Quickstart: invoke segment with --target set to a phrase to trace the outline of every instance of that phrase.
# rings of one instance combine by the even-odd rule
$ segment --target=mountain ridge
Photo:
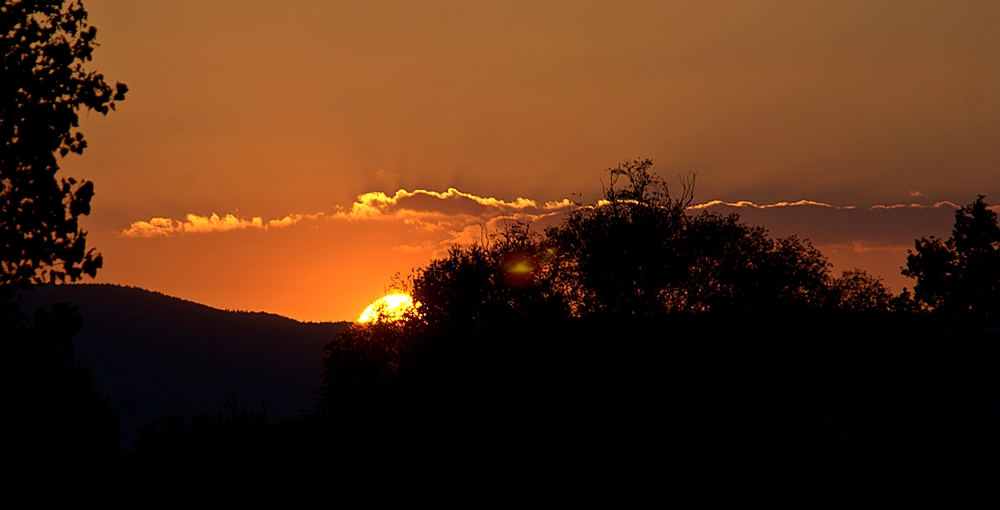
[[[23,308],[30,319],[38,309],[62,303],[79,306],[84,328],[73,337],[77,363],[87,367],[92,374],[95,390],[110,401],[111,408],[120,418],[119,449],[128,449],[136,435],[136,427],[176,414],[183,416],[221,412],[227,396],[235,392],[248,407],[266,406],[269,421],[278,421],[311,409],[320,380],[320,363],[324,347],[347,322],[309,323],[266,312],[224,310],[147,289],[110,284],[37,285],[22,295]]]

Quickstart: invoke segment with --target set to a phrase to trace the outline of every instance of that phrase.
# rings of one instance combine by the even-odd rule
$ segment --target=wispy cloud
[[[823,253],[827,254],[838,251],[856,253],[904,253],[913,246],[905,245],[882,245],[874,243],[861,241],[855,241],[847,243],[841,243],[821,245],[817,246]]]
[[[414,217],[442,215],[493,216],[497,214],[536,214],[566,209],[574,204],[567,199],[557,202],[547,202],[541,205],[533,200],[519,197],[513,201],[506,201],[490,197],[482,197],[450,188],[446,192],[441,192],[418,189],[411,192],[401,188],[392,197],[382,192],[371,192],[360,195],[348,211],[338,211],[337,216],[354,220],[393,217]]]
[[[708,202],[689,206],[687,210],[699,210],[722,206],[737,208],[748,208],[760,210],[789,207],[811,206],[844,210],[858,209],[855,205],[838,206],[811,200],[801,200],[794,202],[785,201],[761,205],[748,201],[727,202],[720,200],[713,200]],[[916,203],[884,205],[880,204],[869,206],[869,210],[910,208],[915,209],[933,209],[948,208],[957,209],[962,207],[950,201],[939,201],[930,206]],[[917,192],[911,192],[911,196],[925,196]],[[1000,206],[991,206],[990,209],[994,209]]]
[[[906,208],[917,209],[936,209],[945,208],[958,209],[962,207],[949,201],[941,201],[931,205],[924,205],[915,203],[907,204],[879,205],[874,205],[869,208],[870,210],[887,209],[902,209]]]
[[[371,192],[360,195],[350,208],[339,210],[331,217],[351,221],[397,221],[433,236],[437,241],[403,245],[396,248],[403,251],[430,250],[437,255],[449,246],[482,241],[488,233],[503,229],[504,223],[519,221],[533,223],[544,222],[575,206],[569,199],[540,203],[534,200],[519,197],[512,201],[480,196],[451,188],[443,192],[420,190],[409,191],[401,189],[391,196],[381,192]]]
[[[162,237],[179,234],[218,232],[249,229],[258,229],[279,228],[292,225],[302,219],[304,215],[291,215],[280,219],[270,220],[265,223],[261,217],[243,218],[233,214],[222,216],[214,213],[209,216],[204,216],[193,214],[186,215],[185,220],[174,220],[169,218],[155,217],[147,221],[136,221],[119,234],[126,237]]]
[[[332,213],[292,214],[279,218],[243,217],[238,214],[187,215],[181,220],[159,217],[133,223],[119,234],[125,237],[146,238],[254,229],[265,230],[290,227],[309,221],[316,228],[318,222],[392,222],[413,233],[396,248],[401,251],[429,251],[435,255],[455,244],[465,244],[484,240],[488,233],[502,230],[505,223],[517,221],[529,222],[538,229],[557,222],[562,214],[576,207],[569,199],[545,203],[521,197],[509,201],[491,197],[486,197],[449,188],[445,191],[401,189],[392,194],[376,191],[360,194],[350,206],[336,208]],[[912,204],[875,205],[861,208],[851,205],[837,206],[813,200],[804,200],[759,204],[749,201],[730,202],[714,200],[688,207],[692,211],[734,208],[748,221],[766,226],[777,235],[801,234],[828,245],[884,237],[895,246],[926,233],[950,230],[952,211],[960,206],[948,201],[940,201],[932,205]],[[920,218],[904,211],[926,210]]]
[[[333,213],[295,214],[265,221],[262,217],[245,218],[235,214],[218,215],[214,213],[208,216],[189,214],[182,220],[158,217],[145,221],[136,221],[121,232],[121,236],[147,238],[198,233],[219,232],[247,229],[268,229],[289,227],[306,220],[385,221],[401,222],[419,231],[437,234],[446,243],[464,243],[480,239],[483,228],[492,231],[506,221],[523,221],[532,222],[552,216],[572,207],[573,203],[567,199],[561,201],[540,203],[534,200],[519,197],[512,201],[480,196],[450,188],[443,192],[417,189],[412,192],[402,189],[391,195],[378,191],[361,194],[348,208],[339,207]],[[416,249],[407,244],[399,249]]]
[[[808,200],[801,200],[794,202],[780,202],[769,204],[759,205],[749,201],[727,202],[719,200],[714,200],[704,203],[690,206],[686,209],[693,210],[705,209],[717,206],[723,206],[744,208],[765,209],[788,207],[811,206],[826,207],[828,208],[833,207],[837,209],[846,208],[853,208],[853,206],[841,207],[835,207],[825,203]]]

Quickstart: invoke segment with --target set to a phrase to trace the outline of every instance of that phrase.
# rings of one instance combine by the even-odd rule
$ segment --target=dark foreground
[[[267,425],[260,414],[234,404],[222,415],[142,430],[133,450],[114,462],[138,471],[174,466],[268,469],[277,466],[325,465],[346,469],[383,469],[388,465],[427,459],[453,459],[448,468],[511,465],[526,473],[553,470],[585,473],[656,472],[681,468],[690,475],[733,468],[799,470],[834,469],[876,476],[888,469],[935,464],[944,458],[986,462],[1000,452],[1000,378],[997,371],[998,337],[983,325],[966,324],[964,329],[929,316],[835,312],[803,313],[792,316],[706,316],[629,320],[609,318],[546,324],[508,324],[476,337],[476,342],[443,340],[410,354],[411,364],[379,388],[345,390],[322,412]]]

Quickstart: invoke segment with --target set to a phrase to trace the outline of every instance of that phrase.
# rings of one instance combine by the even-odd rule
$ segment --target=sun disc
[[[397,292],[381,297],[370,304],[362,313],[357,320],[358,323],[370,323],[380,321],[393,321],[402,319],[405,314],[413,305],[413,298],[407,294]]]

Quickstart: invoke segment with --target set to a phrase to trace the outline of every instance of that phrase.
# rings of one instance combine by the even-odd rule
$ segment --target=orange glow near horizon
[[[356,322],[361,323],[370,323],[378,321],[391,321],[400,320],[408,310],[414,306],[414,302],[411,296],[405,293],[399,292],[394,292],[380,298],[371,303],[362,313],[359,317]]]
[[[650,158],[656,173],[675,186],[678,175],[698,174],[693,212],[733,213],[779,237],[807,238],[834,263],[834,274],[857,267],[878,275],[897,293],[915,282],[899,273],[916,238],[951,235],[955,209],[983,193],[991,204],[1000,203],[1000,15],[995,2],[884,1],[742,3],[652,2],[494,3],[446,1],[426,3],[331,2],[303,0],[295,10],[276,2],[122,2],[83,0],[99,46],[85,69],[129,85],[129,95],[109,116],[79,113],[87,151],[60,159],[58,177],[92,181],[97,192],[81,225],[105,262],[93,282],[136,286],[221,309],[261,311],[307,322],[352,321],[400,275],[407,276],[458,245],[467,246],[520,220],[541,234],[577,204],[595,204],[608,184],[605,170],[625,159]],[[538,280],[531,270],[553,253],[511,261],[504,276],[512,287]]]

